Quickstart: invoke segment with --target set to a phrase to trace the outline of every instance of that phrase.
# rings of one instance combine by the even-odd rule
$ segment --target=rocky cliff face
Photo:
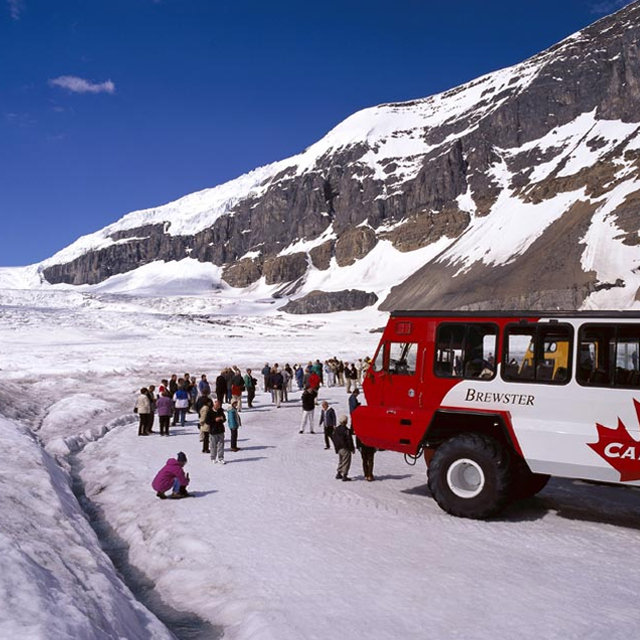
[[[303,283],[309,271],[348,266],[366,257],[382,239],[408,253],[446,240],[444,250],[391,292],[380,308],[576,308],[605,287],[619,287],[635,300],[639,284],[634,262],[640,253],[625,252],[625,263],[617,268],[606,254],[639,245],[637,204],[640,199],[640,3],[636,2],[525,62],[424,100],[384,105],[355,114],[299,156],[268,166],[235,181],[160,208],[130,214],[102,231],[82,239],[43,264],[43,275],[51,283],[92,284],[157,260],[178,260],[187,257],[224,266],[223,277],[231,286],[245,287],[264,277],[267,284]],[[360,289],[367,289],[367,282],[353,282]]]
[[[346,290],[337,292],[330,292],[314,291],[301,298],[289,302],[281,309],[289,313],[296,314],[329,313],[336,311],[351,310],[359,310],[376,303],[377,299],[376,294],[355,290]]]

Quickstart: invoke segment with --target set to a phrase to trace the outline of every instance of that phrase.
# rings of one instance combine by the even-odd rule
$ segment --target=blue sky
[[[443,91],[483,74],[519,62],[628,3],[624,0],[485,0],[326,0],[322,3],[282,0],[220,2],[216,0],[0,0],[0,267],[38,263],[83,235],[100,229],[130,211],[166,203],[191,192],[220,184],[256,167],[299,153],[356,110],[385,102],[408,100]]]

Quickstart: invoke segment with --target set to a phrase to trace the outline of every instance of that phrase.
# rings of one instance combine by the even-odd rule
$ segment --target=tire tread
[[[429,466],[428,477],[428,486],[436,502],[444,511],[456,516],[477,519],[484,519],[494,516],[508,504],[511,494],[511,476],[508,452],[497,440],[483,434],[463,433],[453,437],[445,442],[437,449]],[[488,490],[475,498],[466,500],[455,495],[449,488],[446,480],[447,470],[456,457],[468,457],[474,459],[483,466]],[[485,463],[489,468],[484,469]]]

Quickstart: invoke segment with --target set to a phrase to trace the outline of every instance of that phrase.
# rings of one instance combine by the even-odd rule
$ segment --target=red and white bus
[[[640,486],[640,312],[439,312],[393,311],[362,386],[367,402],[353,413],[354,431],[365,444],[414,456],[424,455],[428,463],[428,484],[433,497],[445,511],[461,517],[486,518],[495,514],[514,499],[532,496],[543,488],[551,475]]]

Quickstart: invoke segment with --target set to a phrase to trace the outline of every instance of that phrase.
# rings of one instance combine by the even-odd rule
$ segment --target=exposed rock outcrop
[[[313,291],[304,297],[290,302],[281,309],[284,311],[294,314],[328,313],[332,312],[350,310],[359,310],[376,303],[378,299],[377,295],[373,293],[356,290],[343,290],[345,291],[332,292]]]
[[[276,284],[296,280],[304,275],[308,266],[307,255],[304,253],[295,253],[295,254],[279,256],[265,260],[263,271],[267,284]]]
[[[262,261],[258,261],[253,259],[246,258],[232,263],[225,268],[223,272],[223,278],[227,283],[233,287],[244,288],[259,280],[262,275]]]
[[[327,270],[330,265],[334,250],[335,243],[333,241],[329,241],[315,247],[309,251],[309,255],[314,267],[322,271]]]
[[[336,260],[339,266],[348,266],[367,255],[377,243],[377,238],[375,233],[370,227],[364,226],[360,226],[345,231],[340,237],[335,245],[335,254]]]
[[[573,234],[584,235],[589,225],[596,205],[582,203],[575,206],[557,221],[516,261],[500,266],[475,263],[466,272],[458,273],[460,266],[437,261],[428,264],[392,291],[380,307],[382,310],[407,309],[458,309],[462,310],[521,309],[541,310],[548,309],[576,309],[596,285],[595,273],[583,271],[581,264],[582,247],[574,241]]]

